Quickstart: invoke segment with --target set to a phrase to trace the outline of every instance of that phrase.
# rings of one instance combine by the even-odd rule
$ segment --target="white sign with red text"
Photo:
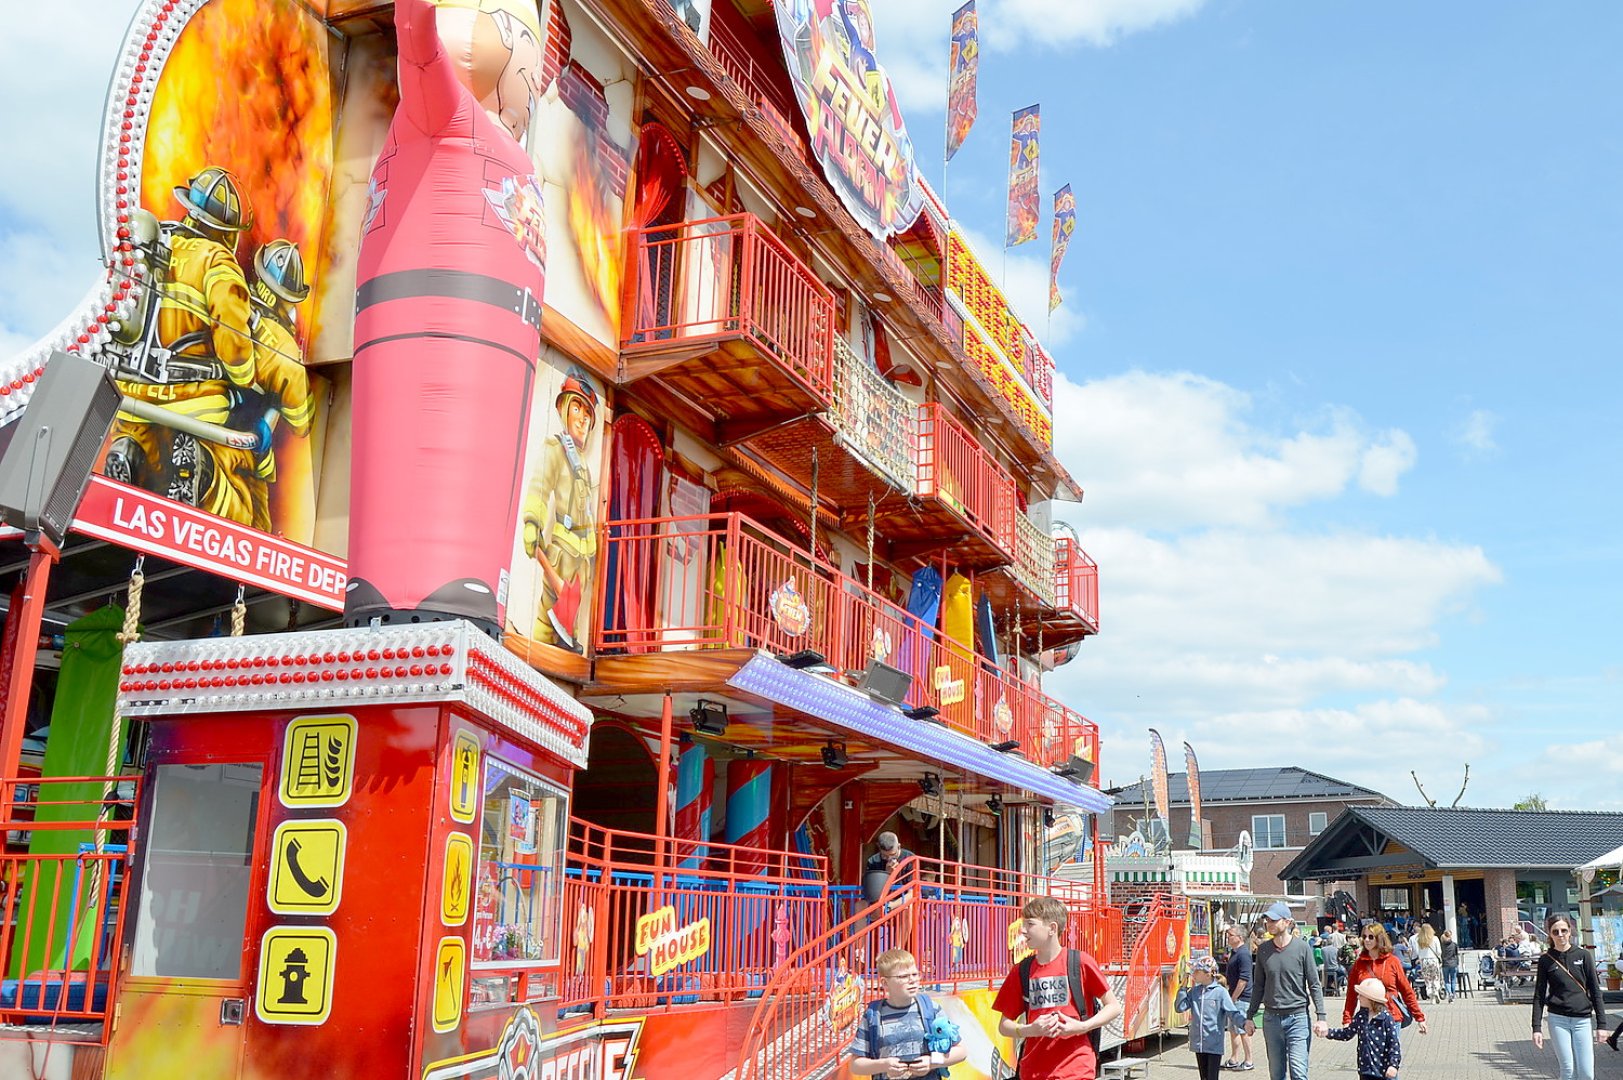
[[[343,610],[347,571],[345,560],[276,536],[270,535],[101,476],[92,476],[72,526],[75,531],[241,582],[334,610]]]

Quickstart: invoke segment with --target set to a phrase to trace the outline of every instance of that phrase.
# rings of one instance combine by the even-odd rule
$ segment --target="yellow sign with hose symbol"
[[[348,800],[352,789],[357,727],[354,717],[334,714],[297,717],[290,722],[285,735],[279,790],[280,800],[284,806],[297,809],[341,806]]]

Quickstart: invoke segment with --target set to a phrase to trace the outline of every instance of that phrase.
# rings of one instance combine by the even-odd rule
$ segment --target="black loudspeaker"
[[[1091,781],[1095,767],[1094,763],[1087,759],[1073,755],[1065,763],[1058,767],[1059,772],[1078,783],[1086,784]]]
[[[29,532],[36,529],[54,545],[59,546],[73,518],[120,405],[121,395],[108,370],[95,362],[55,350],[47,364],[20,419],[13,423],[0,458],[0,520]]]
[[[911,686],[912,676],[908,673],[875,660],[870,660],[857,686],[871,697],[888,704],[899,704],[905,701]]]

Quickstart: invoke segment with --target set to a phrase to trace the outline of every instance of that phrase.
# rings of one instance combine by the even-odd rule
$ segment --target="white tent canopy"
[[[1576,868],[1577,872],[1590,871],[1623,867],[1623,845],[1607,853],[1596,858]]]

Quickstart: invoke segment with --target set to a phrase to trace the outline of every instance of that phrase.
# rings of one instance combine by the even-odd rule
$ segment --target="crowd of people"
[[[1211,1080],[1222,1070],[1254,1070],[1252,1041],[1260,1012],[1271,1080],[1307,1080],[1311,1037],[1356,1041],[1359,1080],[1391,1080],[1400,1074],[1403,1030],[1413,1025],[1422,1037],[1430,1032],[1422,998],[1436,1004],[1455,1001],[1463,946],[1447,928],[1440,931],[1427,919],[1380,921],[1368,918],[1349,935],[1340,923],[1327,923],[1315,931],[1299,932],[1288,905],[1276,901],[1252,929],[1237,924],[1226,929],[1227,958],[1196,957],[1174,1004],[1188,1026],[1201,1080]],[[1533,981],[1532,1041],[1536,1047],[1553,1046],[1559,1080],[1594,1080],[1594,1047],[1604,1041],[1615,1051],[1623,1051],[1623,1022],[1608,1035],[1597,960],[1592,952],[1574,944],[1571,918],[1558,912],[1546,919],[1547,950],[1520,927],[1514,927],[1492,952],[1501,959],[1497,977]],[[1325,993],[1344,992],[1341,1027],[1329,1027]],[[1623,971],[1623,956],[1614,963]]]

